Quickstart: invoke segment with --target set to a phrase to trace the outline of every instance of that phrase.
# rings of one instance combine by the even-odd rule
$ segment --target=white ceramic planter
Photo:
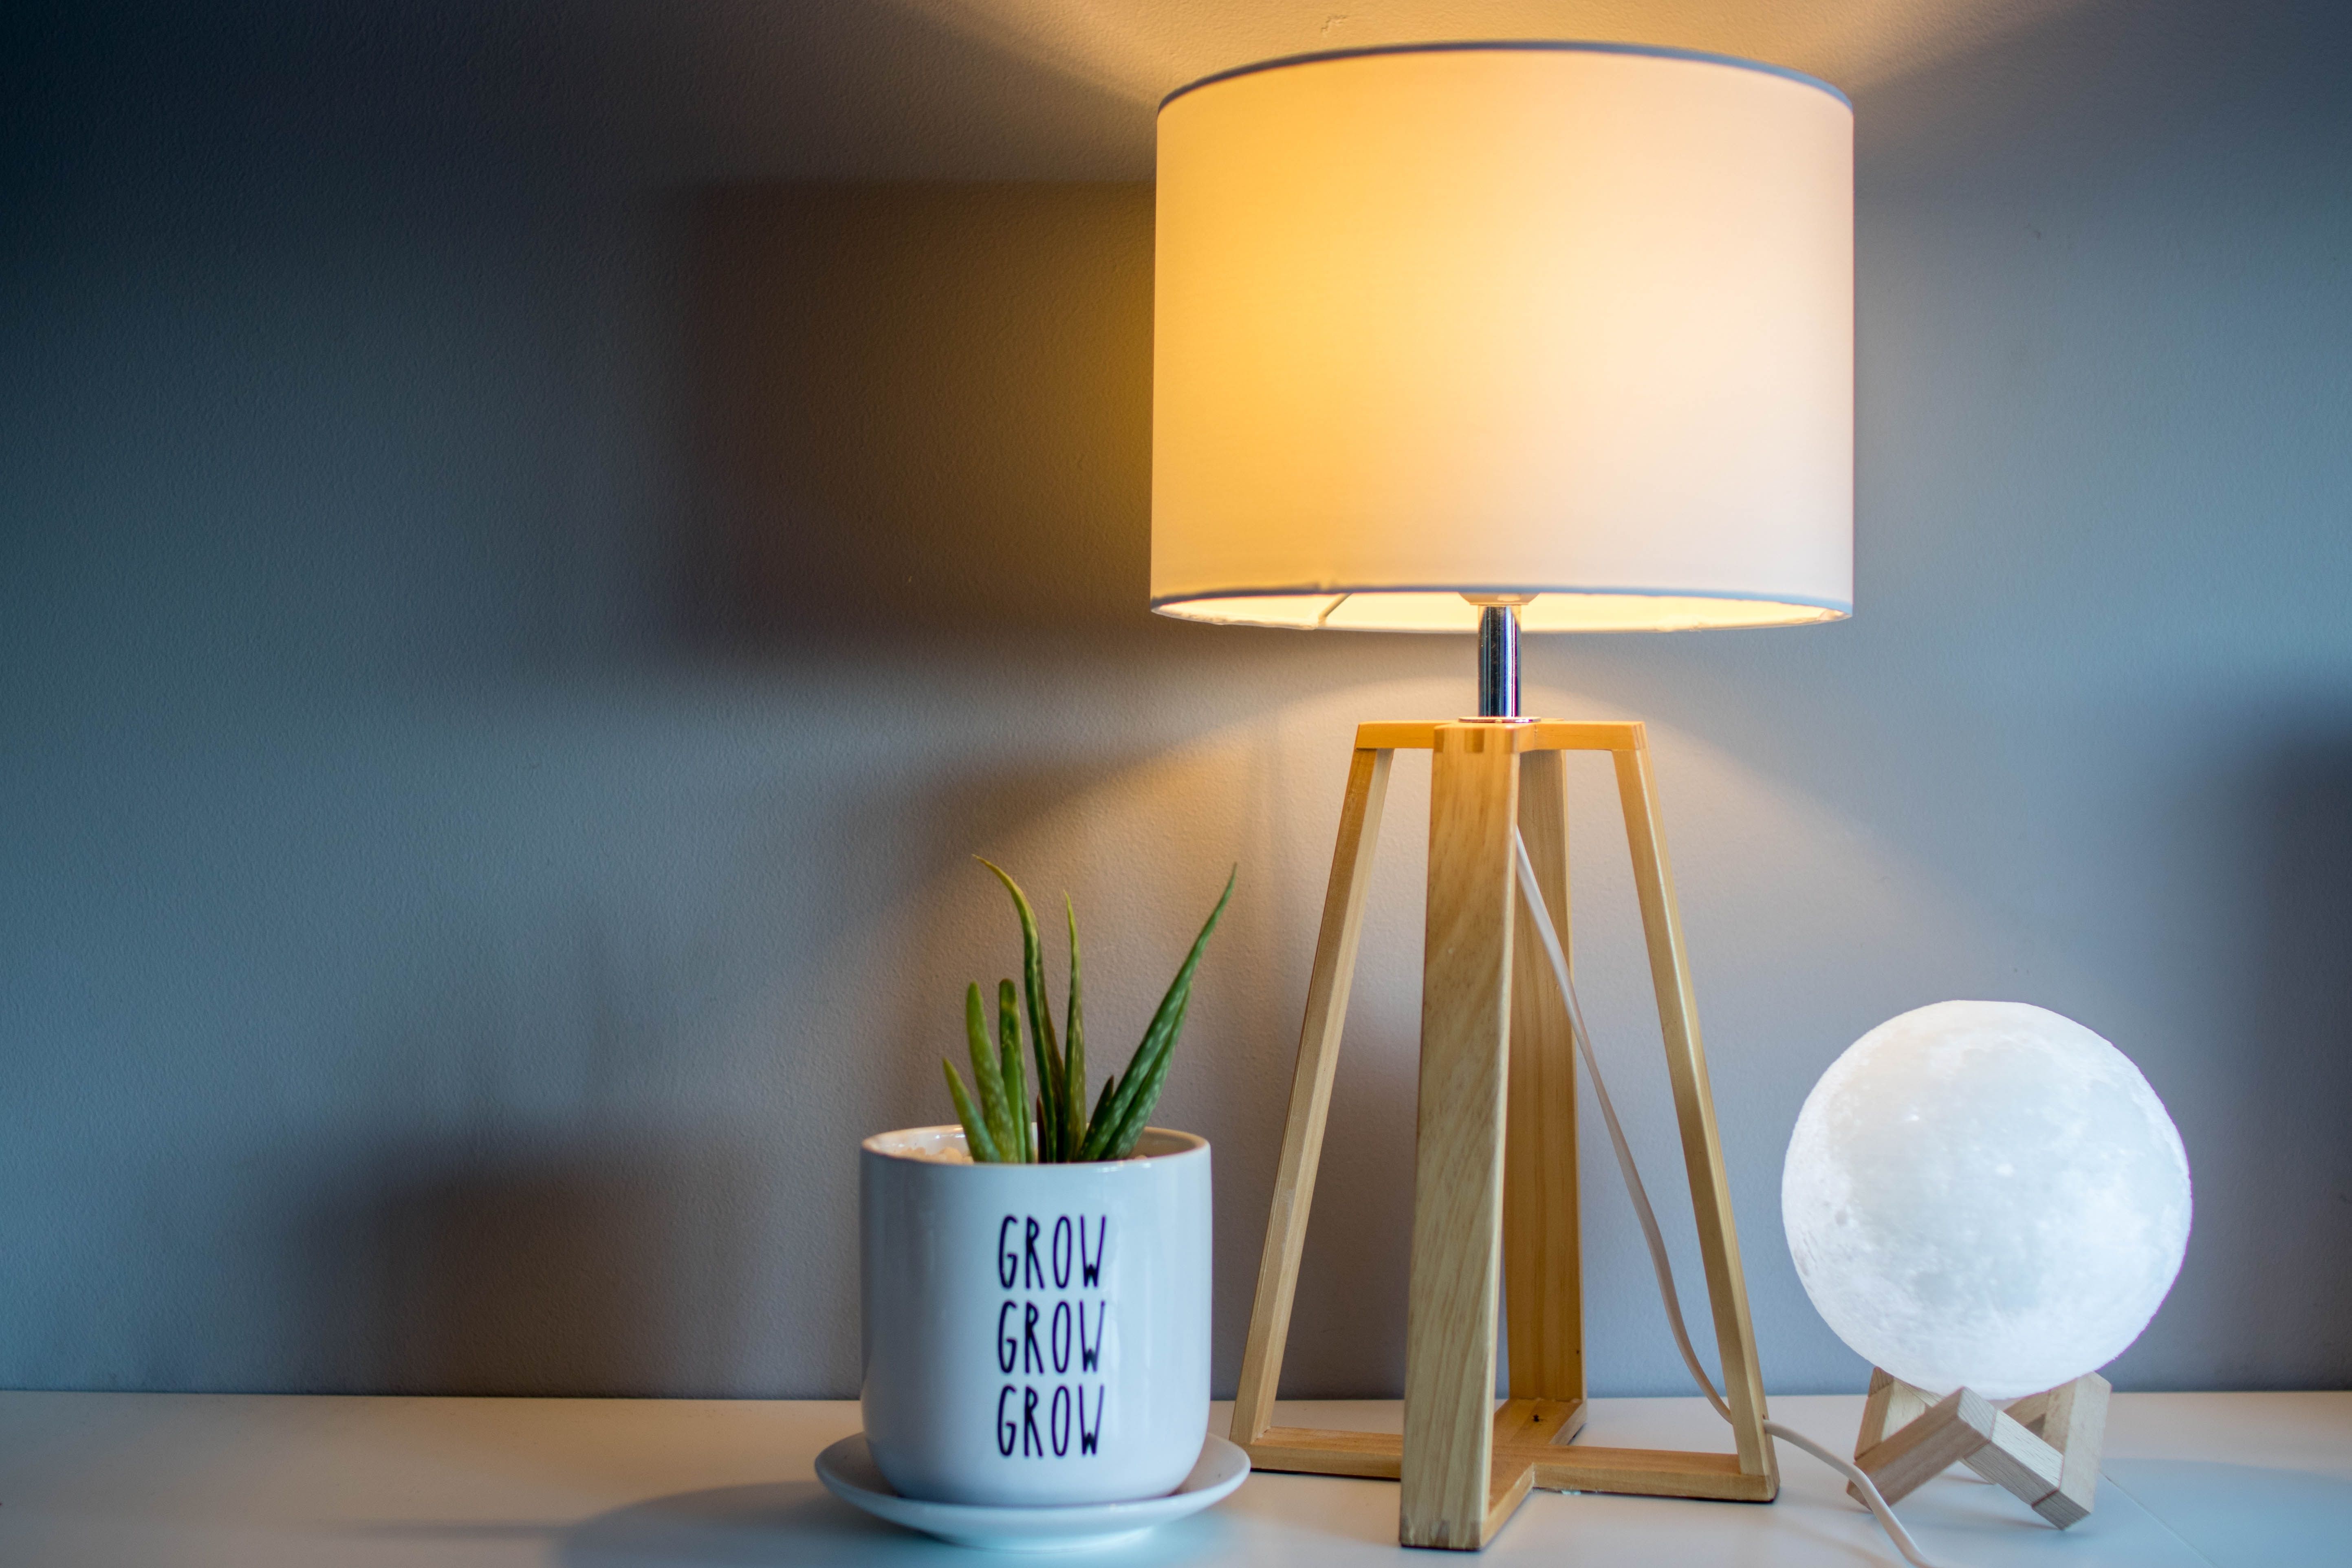
[[[881,1475],[903,1496],[937,1501],[1004,1505],[1094,1504],[1164,1495],[1181,1484],[1202,1454],[1208,1413],[1212,1217],[1210,1145],[1192,1134],[1150,1129],[1130,1161],[1063,1164],[971,1164],[922,1157],[964,1145],[960,1127],[907,1129],[866,1139],[861,1152],[863,1345],[861,1394],[866,1436]]]

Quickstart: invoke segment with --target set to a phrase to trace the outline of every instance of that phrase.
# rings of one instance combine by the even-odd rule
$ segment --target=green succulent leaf
[[[950,1091],[966,1136],[968,1150],[974,1163],[1000,1163],[1001,1155],[953,1064],[943,1059],[942,1064]]]
[[[1007,872],[984,858],[974,857],[998,878],[1013,901],[1022,929],[1024,950],[1023,986],[1038,1069],[1041,1107],[1038,1127],[1038,1159],[1056,1163],[1075,1156],[1063,1134],[1067,1091],[1064,1065],[1046,1004],[1041,947],[1034,910],[1024,893]]]
[[[1096,1128],[1103,1125],[1107,1110],[1112,1100],[1119,1077],[1114,1073],[1106,1079],[1088,1124],[1088,1135],[1082,1147],[1093,1147],[1095,1142],[1093,1134]]]
[[[1096,1158],[1106,1160],[1124,1160],[1131,1156],[1148,1125],[1172,1061],[1172,1049],[1161,1049],[1148,1067],[1130,1069],[1129,1079],[1141,1079],[1124,1119],[1118,1121]],[[1187,1005],[1179,1009],[1169,1039],[1181,1031]]]
[[[1066,1130],[1068,1135],[1067,1144],[1074,1158],[1087,1125],[1086,1100],[1087,1067],[1086,1063],[1079,942],[1073,905],[1066,893],[1065,899],[1069,944],[1069,986],[1066,1012]]]
[[[1012,1124],[1012,1138],[1006,1149],[1006,1159],[1013,1163],[1035,1163],[1036,1153],[1029,1114],[1029,1099],[1022,1057],[1016,992],[1012,980],[1001,980],[998,992],[998,1023],[1000,1074],[1003,1087],[1008,1117]]]
[[[1181,1032],[1193,979],[1208,942],[1229,902],[1237,876],[1236,866],[1150,1021],[1115,1095],[1095,1119],[1078,1157],[1087,1160],[1127,1158],[1131,1153],[1163,1085],[1174,1043]]]
[[[1013,1134],[1014,1102],[1006,1099],[998,1049],[989,1037],[980,988],[976,983],[968,985],[966,999],[966,1026],[970,1058],[982,1121],[1002,1159],[1015,1146]]]

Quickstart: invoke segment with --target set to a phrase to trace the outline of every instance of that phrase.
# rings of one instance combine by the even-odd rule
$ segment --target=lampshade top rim
[[[1731,55],[1671,47],[1594,40],[1503,39],[1437,41],[1365,46],[1289,55],[1226,68],[1176,88],[1160,101],[1159,111],[1190,93],[1224,81],[1276,69],[1355,58],[1398,55],[1478,52],[1538,52],[1605,54],[1658,58],[1726,67],[1778,77],[1822,91],[1851,110],[1853,102],[1842,89],[1821,79],[1791,68]]]

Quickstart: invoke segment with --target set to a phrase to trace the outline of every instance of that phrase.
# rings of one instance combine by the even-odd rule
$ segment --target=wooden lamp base
[[[1965,1387],[1938,1402],[1874,1367],[1854,1458],[1890,1506],[1957,1462],[2009,1490],[2061,1531],[2086,1517],[2094,1508],[2110,1385],[2095,1373],[2000,1408]]]
[[[1533,1488],[1769,1502],[1779,1487],[1727,1188],[1643,726],[1492,719],[1444,723],[1375,723],[1360,726],[1311,976],[1292,1095],[1233,1421],[1233,1436],[1260,1469],[1401,1479],[1400,1540],[1408,1546],[1482,1549]],[[1569,1447],[1584,1421],[1573,1042],[1567,1013],[1516,889],[1514,829],[1525,838],[1550,917],[1565,945],[1569,926],[1565,752],[1611,752],[1628,834],[1735,1444],[1729,1454]],[[1391,762],[1397,748],[1433,753],[1403,1434],[1398,1436],[1270,1426]],[[1498,1310],[1507,1302],[1509,1400],[1495,1407]]]

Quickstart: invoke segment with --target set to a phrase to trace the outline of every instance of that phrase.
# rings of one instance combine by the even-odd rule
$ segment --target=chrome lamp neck
[[[1509,719],[1520,717],[1520,688],[1519,612],[1517,605],[1487,603],[1481,606],[1478,655],[1478,717]]]

